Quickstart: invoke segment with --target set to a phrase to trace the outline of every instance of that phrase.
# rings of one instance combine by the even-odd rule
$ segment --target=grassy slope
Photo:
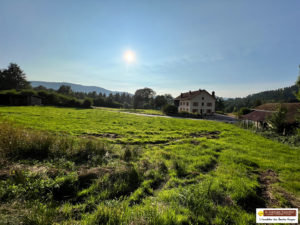
[[[162,111],[162,110],[145,109],[124,109],[116,108],[100,107],[96,107],[96,108],[104,110],[119,112],[124,112],[137,113],[141,114],[158,115],[165,115]]]
[[[249,224],[254,223],[256,207],[270,206],[279,207],[299,206],[300,188],[300,151],[264,138],[232,125],[217,122],[144,117],[98,109],[85,110],[81,109],[46,107],[0,107],[0,119],[10,121],[34,129],[49,131],[53,133],[64,133],[76,136],[102,140],[111,144],[121,151],[131,145],[130,149],[137,153],[137,157],[129,160],[131,164],[138,169],[140,176],[139,185],[123,199],[116,200],[100,193],[96,194],[92,191],[98,188],[95,183],[86,189],[80,191],[77,195],[86,197],[82,205],[78,203],[74,204],[69,202],[56,206],[55,210],[72,211],[79,207],[87,207],[91,202],[98,203],[97,208],[77,219],[82,223],[92,223],[104,217],[113,218],[115,214],[119,214],[116,224],[120,222],[129,223],[173,223],[193,222],[191,223],[224,224],[232,223],[241,224]],[[127,159],[123,156],[112,164],[117,168]],[[263,176],[267,170],[274,170],[273,177]],[[73,223],[74,217],[70,216],[66,221]],[[117,134],[116,136],[107,136],[107,132]],[[76,172],[80,167],[74,167],[72,172]],[[102,203],[103,197],[109,203]],[[139,215],[133,218],[132,213]],[[217,131],[221,133],[210,133]]]

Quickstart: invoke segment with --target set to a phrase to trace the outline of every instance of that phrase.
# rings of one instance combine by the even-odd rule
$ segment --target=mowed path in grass
[[[207,197],[217,209],[218,213],[225,212],[229,209],[234,212],[240,213],[242,224],[246,224],[255,218],[255,208],[267,206],[280,207],[299,206],[300,190],[300,149],[291,147],[269,140],[233,125],[210,121],[183,120],[179,119],[154,117],[144,117],[99,109],[82,109],[47,107],[0,107],[0,120],[7,121],[29,128],[48,131],[52,133],[65,134],[85,138],[98,139],[115,145],[128,146],[133,146],[139,149],[140,154],[137,160],[132,163],[137,165],[144,161],[153,164],[163,162],[167,171],[157,184],[151,186],[151,191],[146,191],[147,179],[131,197],[139,199],[134,202],[146,206],[155,202],[159,202],[169,209],[184,217],[190,213],[198,214],[189,207],[190,202],[186,199],[182,200],[180,196],[190,196],[198,202],[205,201],[201,191],[194,193],[193,190],[204,190],[208,184]]]

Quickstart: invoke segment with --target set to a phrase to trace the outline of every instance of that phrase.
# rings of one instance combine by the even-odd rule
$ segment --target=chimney
[[[189,91],[189,94],[191,94],[191,91]]]
[[[183,94],[181,93],[180,95],[182,99],[183,95]]]
[[[215,91],[212,91],[212,96],[215,97]]]

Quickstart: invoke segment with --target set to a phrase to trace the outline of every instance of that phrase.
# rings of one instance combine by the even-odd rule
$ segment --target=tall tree
[[[276,112],[272,114],[268,120],[268,121],[271,125],[272,129],[277,133],[279,134],[283,134],[286,126],[286,117],[287,109],[282,105],[280,105]]]
[[[172,105],[174,103],[174,99],[171,94],[165,94],[164,96],[167,102],[167,104]]]
[[[66,85],[61,85],[59,89],[57,91],[58,93],[71,96],[73,93],[73,92],[70,86]]]
[[[151,106],[152,101],[151,101],[155,95],[155,93],[151,88],[147,88],[147,87],[145,88],[136,90],[133,101],[134,107],[135,108],[150,108]]]
[[[215,105],[216,103],[215,109],[216,107],[216,111],[224,111],[225,107],[224,101],[223,98],[219,97],[216,98],[216,102]]]
[[[161,95],[157,95],[154,100],[154,104],[156,109],[160,109],[165,105],[168,103],[166,98],[164,97],[166,96]]]
[[[15,89],[19,90],[22,89],[26,89],[31,88],[30,83],[26,80],[26,76],[25,74],[17,64],[13,63],[11,63],[8,67],[8,69],[3,69],[5,70],[0,71],[0,90],[4,90]]]
[[[295,94],[296,98],[300,101],[300,75],[299,75],[297,80],[296,83],[296,84],[298,88],[298,90]],[[299,66],[299,71],[300,69],[300,64]]]

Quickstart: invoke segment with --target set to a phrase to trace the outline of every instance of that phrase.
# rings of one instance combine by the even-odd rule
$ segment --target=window
[[[204,106],[204,103],[202,101],[202,106]]]
[[[197,113],[197,109],[193,109],[193,113]]]
[[[185,105],[185,102],[183,102],[183,105]]]
[[[210,108],[209,110],[208,108],[207,113],[210,114],[211,112]]]
[[[189,106],[189,102],[187,102],[186,105]]]
[[[193,106],[198,106],[198,102],[193,102]]]
[[[202,97],[202,100],[204,100],[204,97]]]
[[[213,103],[209,102],[208,101],[207,106],[212,106],[212,104]]]

